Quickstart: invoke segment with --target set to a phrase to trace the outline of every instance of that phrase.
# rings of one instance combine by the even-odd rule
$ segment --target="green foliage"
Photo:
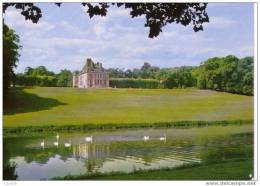
[[[19,137],[24,136],[31,136],[35,134],[38,135],[42,133],[55,132],[53,131],[62,132],[71,132],[80,131],[103,130],[111,130],[140,128],[138,129],[147,128],[181,128],[185,129],[205,127],[212,126],[217,126],[221,127],[225,126],[250,125],[254,122],[251,120],[225,120],[221,121],[183,121],[161,122],[154,122],[132,123],[109,123],[97,124],[93,123],[76,125],[51,125],[35,126],[13,127],[6,127],[3,129],[4,133],[4,136],[10,136],[14,135],[14,136],[18,135]],[[211,133],[207,134],[200,134],[202,137],[206,135],[211,135]],[[221,131],[221,135],[225,134],[225,132]],[[214,131],[214,135],[219,134]],[[63,103],[58,103],[61,105]]]
[[[182,88],[191,87],[195,86],[196,80],[192,73],[192,67],[180,67],[170,72],[168,76],[164,82],[166,88]]]
[[[136,78],[143,79],[155,79],[157,74],[160,70],[160,68],[155,66],[151,66],[148,62],[144,62],[143,66],[140,69],[136,68],[132,70],[131,69],[123,70],[125,69],[113,68],[109,68],[107,71],[109,74],[111,78],[131,78],[138,79]]]
[[[111,79],[110,78],[109,83],[111,87],[120,88],[151,88],[149,89],[159,88],[159,81],[154,79],[135,79],[125,78],[121,78],[119,79]]]
[[[72,87],[72,76],[73,76],[71,72],[71,71],[64,69],[66,70],[60,70],[62,71],[58,74],[57,75],[57,84],[55,84],[59,87]]]
[[[40,66],[35,68],[28,67],[26,68],[24,74],[28,76],[53,76],[55,75],[54,72],[48,71],[46,67],[44,66]]]
[[[146,61],[140,69],[136,68],[132,70],[128,69],[127,70],[116,68],[111,68],[107,70],[110,77],[110,86],[118,88],[179,88],[196,87],[200,89],[209,89],[233,93],[249,95],[253,95],[253,57],[247,57],[240,59],[234,56],[230,55],[222,58],[214,57],[216,58],[211,58],[204,62],[199,67],[186,66],[171,68],[161,68],[154,66],[152,66]],[[16,84],[26,86],[47,86],[72,87],[72,73],[68,70],[63,70],[58,74],[48,71],[43,65],[34,69],[29,67],[25,69],[25,73],[17,75]]]
[[[193,71],[196,76],[197,78],[197,87],[203,89],[210,89],[234,93],[250,95],[253,95],[253,57],[247,57],[240,59],[234,56],[230,55],[225,57],[220,58],[214,57],[216,58],[211,58],[204,62],[197,68]]]
[[[19,74],[16,76],[15,83],[16,85],[27,86],[38,86],[51,87],[55,87],[57,83],[57,78],[54,76],[45,76],[47,75],[41,76],[37,76],[27,75]]]
[[[136,79],[157,79],[159,82],[158,88],[177,88],[196,87],[200,89],[210,89],[220,91],[249,95],[253,95],[253,57],[247,57],[239,59],[234,56],[230,55],[222,58],[217,57],[211,58],[204,62],[198,67],[190,67],[186,66],[171,68],[162,68],[151,66],[149,63],[145,62],[141,68],[132,70],[128,69],[125,71],[122,69],[112,69],[114,68],[108,70],[110,77],[115,78],[127,78],[129,79],[118,82],[120,80],[117,80],[117,85],[114,81],[110,81],[113,88],[115,86],[118,87],[125,88],[134,87],[139,88],[140,86],[133,86],[129,85],[133,82],[129,78]],[[140,87],[145,88],[147,86],[142,86]]]
[[[16,78],[15,79],[15,83],[16,85],[27,86],[37,86],[50,87],[54,87],[58,86],[59,87],[71,87],[72,85],[72,72],[68,70],[61,70],[60,73],[56,74],[53,72],[47,70],[47,68],[43,66],[41,66],[34,68],[28,67],[26,68],[24,73],[17,74]]]
[[[14,70],[17,64],[19,56],[19,50],[21,46],[19,44],[19,36],[15,34],[15,31],[11,29],[5,24],[3,24],[3,91],[4,103],[5,105],[8,101],[8,96],[10,87],[13,82],[15,77]]]
[[[114,69],[112,68],[108,69],[109,74],[111,78],[110,85],[111,87],[126,88],[171,88],[181,88],[192,87],[196,86],[196,80],[192,72],[193,67],[186,67],[186,66],[175,68],[164,68],[160,69],[159,67],[152,66],[148,63],[146,61],[140,69],[136,68],[132,70],[128,69],[125,71],[122,69]],[[122,78],[121,80],[118,78]]]

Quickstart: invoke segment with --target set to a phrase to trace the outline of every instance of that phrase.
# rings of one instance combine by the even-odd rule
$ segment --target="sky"
[[[58,72],[62,69],[77,70],[81,70],[87,58],[91,58],[96,62],[101,62],[105,68],[116,68],[127,69],[140,68],[144,62],[149,62],[152,66],[165,67],[188,66],[196,66],[211,57],[219,57],[229,55],[234,55],[238,57],[253,56],[254,52],[254,20],[253,3],[208,3],[207,12],[209,16],[210,22],[204,24],[204,31],[194,32],[192,25],[184,26],[177,24],[170,24],[165,26],[158,37],[152,39],[148,37],[149,32],[149,28],[144,27],[145,21],[145,17],[131,18],[128,9],[114,7],[109,9],[107,16],[103,17],[97,16],[90,19],[84,7],[79,3],[63,3],[60,8],[52,3],[37,3],[36,5],[41,8],[43,16],[36,25],[30,21],[26,21],[19,11],[13,8],[8,8],[4,16],[4,20],[6,24],[16,31],[20,38],[20,43],[22,47],[16,72],[23,72],[27,66],[34,67],[42,65],[46,66],[48,70]]]

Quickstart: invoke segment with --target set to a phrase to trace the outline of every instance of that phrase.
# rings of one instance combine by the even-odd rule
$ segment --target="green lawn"
[[[220,163],[208,165],[199,165],[191,167],[185,167],[168,169],[144,171],[139,171],[128,174],[126,173],[109,173],[104,175],[100,174],[76,176],[69,176],[61,178],[56,179],[80,180],[250,180],[249,175],[253,173],[253,160],[246,160],[244,161],[230,162]]]
[[[170,90],[166,89],[84,89],[62,88],[36,87],[34,88],[20,88],[12,89],[12,98],[9,103],[9,107],[4,109],[4,127],[32,126],[55,125],[76,125],[92,123],[98,124],[105,123],[140,123],[159,122],[180,121],[187,120],[194,121],[201,120],[205,121],[226,120],[253,120],[253,97],[207,90],[187,89],[174,89]]]

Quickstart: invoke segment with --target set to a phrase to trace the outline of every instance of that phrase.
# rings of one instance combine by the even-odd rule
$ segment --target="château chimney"
[[[92,59],[91,58],[87,58],[86,63],[87,63],[87,67],[92,67],[93,65]]]

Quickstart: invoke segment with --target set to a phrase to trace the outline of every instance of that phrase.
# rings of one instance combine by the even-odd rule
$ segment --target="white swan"
[[[57,141],[53,142],[54,146],[58,146],[59,144],[58,140],[59,142],[59,134],[57,133],[56,137]]]
[[[164,134],[164,136],[159,138],[160,141],[166,141],[166,137],[167,139],[166,134]]]
[[[44,139],[40,144],[40,146],[44,148],[45,144]]]
[[[53,144],[55,145],[53,146],[58,146],[59,144],[58,140],[57,142],[56,140]]]
[[[146,141],[149,140],[149,136],[145,136],[142,138]]]
[[[64,143],[65,148],[66,147],[70,147],[71,145],[71,141],[70,139],[69,143]]]
[[[89,136],[91,137],[86,137],[85,140],[87,142],[92,142],[93,140],[93,136]]]

